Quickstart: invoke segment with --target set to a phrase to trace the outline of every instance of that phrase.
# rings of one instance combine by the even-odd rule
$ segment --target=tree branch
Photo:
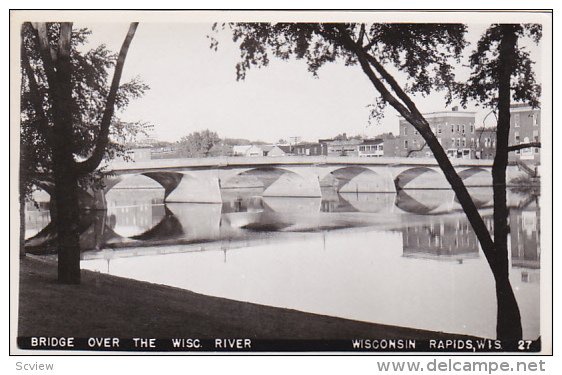
[[[391,87],[392,89],[408,108],[412,113],[421,116],[421,114],[414,103],[402,89],[400,85],[396,81],[386,70],[379,62],[375,57],[365,52],[365,57],[381,76]]]
[[[390,93],[373,71],[364,51],[361,47],[355,44],[342,25],[335,25],[340,32],[341,39],[345,47],[356,55],[363,70],[384,99],[390,104],[415,128],[419,131],[437,160],[440,167],[455,193],[475,232],[487,260],[495,276],[496,262],[495,250],[494,243],[486,226],[462,180],[452,165],[447,155],[431,130],[426,120],[416,109],[412,112]],[[396,81],[389,75],[387,83],[393,85],[397,85]],[[398,87],[396,94],[406,95],[402,89]]]
[[[360,33],[357,42],[357,44],[362,45],[363,43],[363,39],[365,35],[365,24],[362,23],[360,29]]]
[[[121,48],[115,68],[115,71],[108,95],[104,112],[101,120],[100,131],[97,137],[95,147],[91,156],[86,160],[76,164],[76,169],[79,174],[86,174],[95,170],[99,165],[103,158],[108,142],[110,125],[114,113],[114,109],[119,84],[128,50],[137,29],[138,22],[131,23],[127,34]]]
[[[21,52],[22,62],[23,68],[26,73],[27,78],[30,92],[30,100],[41,125],[41,129],[45,131],[45,135],[48,141],[52,135],[52,130],[49,125],[47,117],[43,107],[42,98],[39,90],[39,86],[35,77],[35,75],[30,63],[28,56],[22,41]]]
[[[56,51],[51,48],[48,37],[47,32],[47,28],[46,23],[39,23],[35,22],[31,24],[34,31],[39,44],[39,51],[42,57],[43,65],[47,78],[50,87],[54,88],[56,85],[56,81],[54,64],[57,59]]]
[[[410,156],[412,153],[421,151],[426,147],[427,143],[425,140],[419,149],[414,149],[408,150],[406,157],[410,157]]]
[[[343,25],[339,24],[335,25],[335,26],[339,31],[340,36],[345,46],[356,55],[364,72],[380,94],[381,94],[382,98],[390,104],[405,118],[415,127],[418,127],[413,123],[417,123],[413,117],[411,112],[390,93],[386,87],[376,75],[371,68],[369,63],[366,57],[366,53],[358,46],[354,42],[348,34]]]
[[[510,152],[519,150],[527,148],[531,148],[535,147],[537,148],[541,148],[541,142],[528,142],[530,143],[525,143],[521,144],[508,146],[507,151]]]

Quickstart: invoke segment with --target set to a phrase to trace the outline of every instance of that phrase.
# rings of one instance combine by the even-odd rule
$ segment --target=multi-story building
[[[452,111],[443,111],[424,114],[438,140],[450,158],[461,158],[494,159],[497,145],[496,128],[475,128],[475,112],[458,111],[458,107],[453,107]],[[391,157],[431,157],[432,153],[427,146],[424,139],[413,126],[406,121],[403,117],[399,117],[400,134],[394,138],[385,139],[384,146],[384,156]],[[536,109],[524,104],[516,104],[511,106],[509,145],[515,145],[533,142],[540,142],[540,109]],[[540,164],[540,148],[531,147],[509,153],[509,161],[529,161],[535,164]]]
[[[423,114],[425,118],[428,122],[439,142],[446,151],[449,156],[453,158],[476,158],[475,112],[459,111],[457,107],[453,107],[451,111],[442,111]],[[419,133],[407,120],[400,116],[399,119],[399,136],[389,143],[388,147],[384,147],[385,156],[414,157],[431,157],[432,153],[423,138]]]
[[[527,105],[523,104],[516,104],[511,106],[510,115],[510,130],[508,143],[510,146],[515,145],[533,142],[540,142],[540,109],[534,109]],[[479,158],[486,159],[492,159],[495,157],[496,149],[497,130],[495,126],[492,128],[481,128],[477,129],[477,154]],[[531,147],[523,149],[509,152],[508,157],[510,162],[521,161],[531,162],[533,164],[540,164],[540,148]]]
[[[541,114],[538,108],[534,109],[530,106],[525,104],[515,104],[511,106],[509,145],[515,145],[533,142],[540,142]],[[519,150],[509,153],[509,161],[515,161],[524,160],[529,161],[535,164],[540,164],[540,148],[536,148],[532,147]]]
[[[495,155],[496,151],[496,139],[497,131],[495,127],[489,128],[479,127],[481,128],[476,129],[476,158],[481,159],[493,159]]]

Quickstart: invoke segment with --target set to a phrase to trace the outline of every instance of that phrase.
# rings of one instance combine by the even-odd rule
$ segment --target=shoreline
[[[182,289],[82,270],[82,283],[78,285],[63,285],[56,281],[57,263],[29,256],[20,260],[20,285],[18,323],[18,336],[89,337],[152,337],[156,338],[195,337],[203,339],[222,338],[243,338],[277,340],[300,340],[371,339],[475,339],[471,336],[415,329],[357,321],[250,303],[203,295]]]

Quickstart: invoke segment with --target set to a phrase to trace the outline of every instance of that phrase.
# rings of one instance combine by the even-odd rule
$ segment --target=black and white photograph
[[[11,10],[10,15],[10,169],[11,177],[10,284],[10,354],[155,354],[224,355],[278,353],[361,355],[393,354],[552,354],[552,176],[553,172],[552,11],[71,11]]]

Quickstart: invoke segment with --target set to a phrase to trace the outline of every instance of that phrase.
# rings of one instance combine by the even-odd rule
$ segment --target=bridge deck
[[[164,159],[130,162],[112,162],[106,165],[108,170],[117,171],[140,171],[170,169],[207,169],[266,166],[296,166],[341,165],[357,165],[374,166],[378,165],[399,166],[437,166],[438,164],[434,158],[390,158],[380,157],[376,158],[360,157],[314,156],[281,156],[279,157],[219,157],[197,158]],[[451,163],[455,166],[462,167],[491,167],[494,160],[464,159],[452,159]]]

